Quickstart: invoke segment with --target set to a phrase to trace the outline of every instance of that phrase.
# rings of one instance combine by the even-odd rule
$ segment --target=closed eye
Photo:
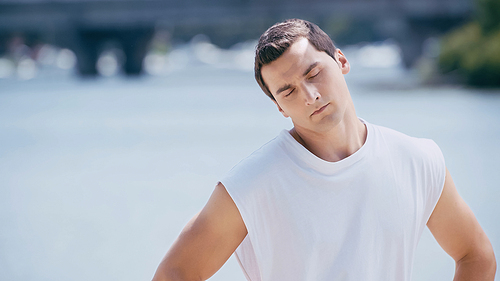
[[[317,72],[309,77],[309,79],[312,79],[316,77],[320,74],[320,71]]]
[[[284,96],[287,97],[291,95],[294,91],[294,89],[292,89],[289,93]]]

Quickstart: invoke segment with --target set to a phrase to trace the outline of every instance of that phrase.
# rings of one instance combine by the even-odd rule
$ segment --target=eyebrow
[[[319,62],[315,62],[309,66],[307,70],[303,73],[303,76],[305,76],[313,69],[319,64]]]
[[[318,62],[314,62],[309,66],[303,74],[303,76],[305,76],[320,63]],[[277,95],[288,89],[292,87],[292,85],[291,84],[287,84],[279,88],[276,92]]]
[[[277,90],[276,94],[278,95],[283,92],[290,88],[291,88],[291,84],[287,84],[283,86]]]

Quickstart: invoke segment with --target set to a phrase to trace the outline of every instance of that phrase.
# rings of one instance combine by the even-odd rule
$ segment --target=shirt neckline
[[[283,139],[285,145],[292,153],[291,158],[300,162],[299,165],[305,165],[324,174],[333,174],[352,165],[362,159],[366,154],[367,146],[370,146],[372,137],[372,131],[371,124],[360,118],[358,119],[366,126],[367,132],[365,143],[355,152],[349,156],[341,160],[334,162],[323,160],[312,153],[298,142],[293,137],[288,130],[283,130],[280,134],[280,138]]]

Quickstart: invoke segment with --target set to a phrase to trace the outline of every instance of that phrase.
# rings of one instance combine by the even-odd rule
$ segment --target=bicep
[[[215,273],[227,260],[236,249],[245,237],[247,233],[246,227],[236,206],[223,185],[220,182],[216,187],[205,207],[188,223],[170,249],[161,264],[158,270],[174,270],[191,276],[195,279],[207,279]]]
[[[485,234],[471,210],[457,192],[456,188],[448,170],[447,169],[445,182],[441,196],[427,224],[428,227],[435,238],[440,245],[456,262],[469,253],[473,252],[476,248],[482,246],[481,244],[488,240]]]

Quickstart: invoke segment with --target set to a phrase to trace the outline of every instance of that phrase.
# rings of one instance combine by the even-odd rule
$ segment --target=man
[[[306,21],[294,19],[274,25],[261,36],[256,50],[255,73],[257,82],[285,117],[290,117],[295,127],[289,131],[285,131],[238,164],[216,187],[206,206],[188,223],[159,266],[153,280],[206,280],[216,272],[235,251],[238,259],[248,280],[410,280],[414,252],[423,229],[427,225],[440,245],[456,262],[455,280],[493,280],[496,270],[496,263],[491,244],[471,211],[458,194],[439,148],[432,140],[413,138],[392,130],[371,124],[357,117],[353,103],[343,76],[350,71],[349,63],[343,53],[335,47],[329,37],[315,25]]]

